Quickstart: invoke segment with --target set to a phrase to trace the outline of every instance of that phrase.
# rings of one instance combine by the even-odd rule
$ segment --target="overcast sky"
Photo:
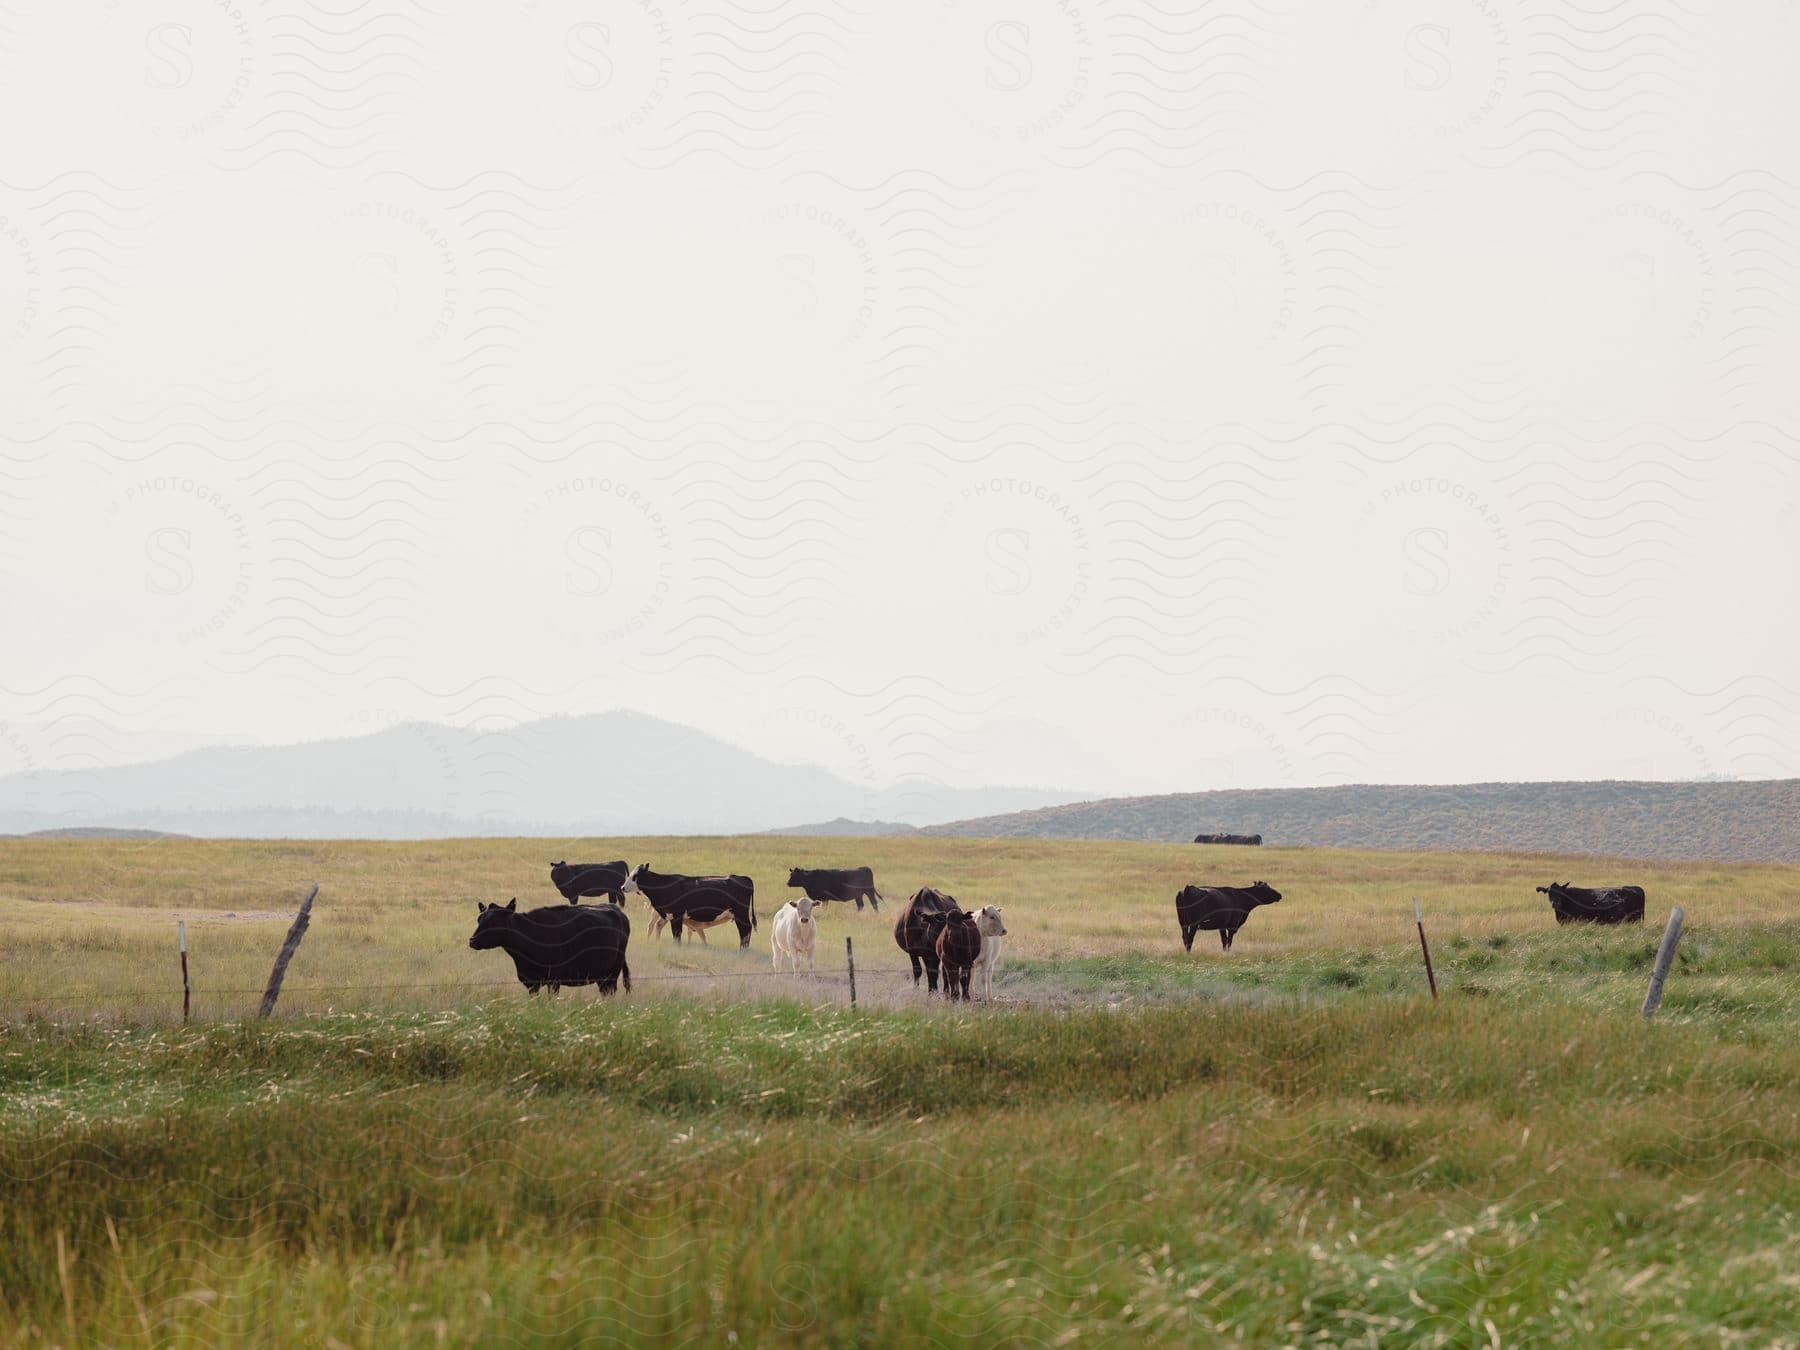
[[[338,737],[416,718],[492,726],[543,715],[633,707],[871,785],[909,776],[1120,791],[1517,778],[1784,776],[1800,773],[1800,98],[1793,3],[1367,4],[754,3],[106,4],[25,1],[0,15],[0,772],[86,765],[189,739]]]

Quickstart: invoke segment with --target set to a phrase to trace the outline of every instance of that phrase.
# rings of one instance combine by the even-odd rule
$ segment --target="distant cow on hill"
[[[936,941],[942,928],[949,918],[962,912],[954,898],[934,888],[925,887],[914,893],[901,910],[895,926],[895,943],[909,956],[916,988],[923,968],[929,992],[936,992],[940,964]]]
[[[1558,924],[1581,922],[1604,924],[1636,923],[1644,921],[1645,892],[1639,885],[1592,889],[1580,888],[1554,882],[1549,887],[1537,887],[1537,892],[1547,895]]]
[[[1257,906],[1279,902],[1282,896],[1265,882],[1259,880],[1249,887],[1204,887],[1192,885],[1183,888],[1176,896],[1176,906],[1185,950],[1190,950],[1195,933],[1201,930],[1219,931],[1222,950],[1230,950],[1236,933]]]
[[[1242,845],[1259,846],[1264,842],[1260,833],[1247,835],[1223,833],[1203,833],[1195,836],[1194,841],[1197,844],[1228,845]]]
[[[603,863],[573,864],[560,860],[550,866],[551,882],[571,904],[579,903],[580,898],[603,895],[614,904],[623,904],[625,894],[637,892],[638,888],[631,878],[629,865],[623,860]]]
[[[973,969],[981,954],[983,935],[974,915],[958,911],[947,916],[937,928],[935,952],[942,970],[944,993],[948,999],[968,1001],[970,997],[970,982]]]
[[[880,896],[875,887],[872,869],[865,866],[848,869],[813,869],[791,868],[787,885],[791,888],[802,888],[807,896],[817,903],[854,900],[857,910],[862,911],[865,897],[878,913]]]
[[[533,994],[546,985],[555,994],[562,986],[596,984],[603,995],[613,995],[621,978],[628,993],[632,986],[626,955],[631,925],[623,909],[615,906],[550,906],[518,914],[516,897],[505,906],[478,904],[478,922],[468,944],[474,950],[502,949],[513,959],[519,981]]]
[[[749,946],[752,931],[757,925],[752,878],[740,875],[691,876],[656,873],[642,862],[630,877],[659,917],[653,924],[653,935],[666,922],[679,944],[684,926],[700,931],[732,920],[738,928],[741,949]]]

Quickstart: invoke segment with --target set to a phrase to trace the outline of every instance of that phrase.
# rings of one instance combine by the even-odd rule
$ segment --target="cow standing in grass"
[[[791,888],[801,888],[815,903],[822,904],[829,901],[854,901],[858,912],[862,910],[865,897],[873,909],[878,912],[880,896],[875,887],[872,869],[866,866],[848,869],[813,869],[791,868],[787,885]]]
[[[1610,925],[1643,922],[1645,907],[1645,892],[1639,885],[1593,889],[1573,887],[1566,884],[1554,883],[1549,886],[1536,888],[1538,893],[1546,894],[1559,925],[1578,922]]]
[[[604,896],[612,903],[622,905],[626,894],[633,893],[638,889],[631,877],[628,864],[622,860],[603,863],[573,864],[560,860],[551,865],[550,874],[552,883],[570,904],[577,904],[582,897]]]
[[[656,873],[642,862],[632,874],[632,879],[658,916],[651,929],[654,936],[666,922],[679,944],[684,927],[697,931],[734,921],[740,936],[740,948],[748,948],[757,921],[754,905],[754,885],[751,877],[740,875],[692,876]]]
[[[774,969],[780,972],[784,956],[788,959],[791,972],[798,973],[800,957],[804,956],[809,976],[814,973],[816,938],[815,904],[811,898],[804,896],[788,902],[779,909],[772,924],[772,957]]]
[[[614,994],[621,978],[628,993],[632,986],[626,955],[631,923],[622,908],[615,906],[553,906],[517,913],[515,896],[506,906],[478,904],[478,922],[468,944],[474,950],[502,949],[513,959],[518,979],[533,996],[546,985],[554,995],[564,985],[597,985],[602,996]]]
[[[990,1001],[993,976],[998,966],[1007,930],[1002,920],[1001,907],[989,905],[974,913],[975,923],[981,935],[981,946],[975,963],[974,974],[982,983],[984,1001]]]
[[[900,912],[895,928],[895,943],[909,956],[916,988],[923,969],[931,992],[936,992],[939,972],[937,940],[942,925],[951,915],[960,914],[961,910],[954,898],[934,888],[925,887],[914,893]]]
[[[1258,881],[1249,887],[1205,887],[1189,885],[1176,895],[1176,904],[1184,949],[1191,951],[1193,938],[1199,930],[1218,931],[1223,950],[1230,951],[1236,934],[1256,907],[1281,901],[1281,895],[1264,881]]]
[[[982,948],[982,933],[973,915],[959,911],[946,917],[939,927],[935,947],[941,969],[945,996],[953,1001],[960,997],[964,1002],[970,999],[969,985],[974,965],[980,956]]]

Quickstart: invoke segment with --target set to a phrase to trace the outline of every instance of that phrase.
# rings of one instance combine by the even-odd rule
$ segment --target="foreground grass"
[[[775,1002],[730,1010],[665,1003],[509,1007],[427,1015],[353,1015],[175,1030],[28,1024],[0,1032],[0,1341],[396,1345],[546,1342],[899,1344],[927,1340],[1278,1343],[1789,1343],[1800,1320],[1800,1050],[1752,1025],[1644,1025],[1629,1013],[1589,1017],[1564,1005],[1361,999],[1312,1007],[1208,1004],[969,1017],[820,1009]]]

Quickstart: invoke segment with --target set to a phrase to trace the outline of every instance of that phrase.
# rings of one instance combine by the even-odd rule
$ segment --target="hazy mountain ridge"
[[[1552,782],[1455,785],[1362,785],[1321,788],[1230,790],[1109,799],[975,818],[926,827],[922,834],[954,836],[1190,841],[1201,832],[1262,833],[1266,844],[1408,850],[1525,851],[1680,860],[1800,862],[1800,779],[1743,782]],[[1253,866],[1253,849],[1207,847],[1212,856]]]
[[[557,717],[492,732],[413,722],[358,737],[281,746],[213,746],[146,763],[66,771],[36,771],[0,777],[0,833],[103,827],[149,829],[213,837],[444,837],[474,835],[732,834],[784,827],[796,820],[864,819],[927,822],[1080,800],[1085,793],[1004,787],[957,789],[918,779],[873,790],[812,766],[775,763],[702,732],[638,713],[614,712],[577,717]]]

